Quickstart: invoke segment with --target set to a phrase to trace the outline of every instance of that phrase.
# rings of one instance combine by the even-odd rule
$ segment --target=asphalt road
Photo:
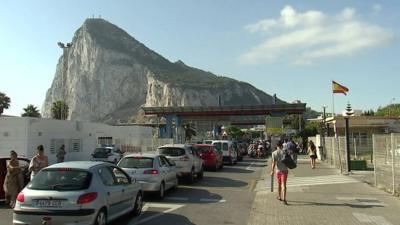
[[[164,200],[159,200],[154,196],[148,195],[145,199],[146,203],[142,215],[136,218],[126,216],[112,222],[111,225],[157,225],[161,224],[174,225],[245,225],[247,223],[251,208],[255,195],[253,191],[257,181],[260,177],[262,169],[265,169],[266,161],[246,158],[234,166],[229,166],[225,165],[223,169],[217,172],[205,172],[203,179],[197,180],[192,184],[182,184],[175,190],[168,191]],[[0,218],[4,221],[10,221],[6,224],[11,224],[12,218],[12,210],[6,209],[4,205],[0,205]]]

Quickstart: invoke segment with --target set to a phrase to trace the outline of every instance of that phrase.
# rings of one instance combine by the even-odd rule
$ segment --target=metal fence
[[[370,168],[374,170],[374,185],[379,188],[383,189],[394,194],[400,194],[400,134],[375,134],[368,138],[363,138],[362,140],[350,139],[350,153],[351,159],[365,160]],[[343,173],[347,171],[346,144],[345,137],[325,137],[325,149],[323,155],[326,161],[337,168]]]
[[[127,138],[123,139],[116,139],[115,141],[115,145],[119,147],[123,152],[135,153],[140,152],[153,152],[160,146],[168,144],[173,144],[175,140],[171,139],[160,139],[156,138],[138,139],[134,138],[130,139],[131,138]]]

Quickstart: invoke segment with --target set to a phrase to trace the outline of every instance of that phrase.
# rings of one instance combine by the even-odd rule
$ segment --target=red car
[[[202,159],[203,161],[203,168],[209,168],[213,170],[214,171],[216,171],[223,168],[223,155],[222,151],[218,151],[212,146],[214,145],[206,144],[195,144],[194,147]]]
[[[10,159],[10,157],[0,157],[0,201],[4,201],[5,199],[5,195],[3,187],[4,182],[7,172],[7,165]],[[30,161],[29,159],[22,157],[18,157],[20,167],[21,166],[26,166],[26,170],[24,172],[23,170],[24,180],[24,186],[28,183],[30,178],[27,169],[29,165]]]

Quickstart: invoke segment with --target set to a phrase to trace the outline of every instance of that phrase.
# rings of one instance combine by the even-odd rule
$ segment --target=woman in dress
[[[31,173],[31,181],[37,173],[42,169],[48,166],[48,160],[47,156],[44,155],[44,150],[43,145],[39,145],[37,148],[37,153],[32,159],[29,166],[29,170]]]
[[[314,169],[315,169],[315,161],[317,157],[316,147],[314,143],[310,140],[309,144],[308,153],[309,157],[310,155],[311,163],[311,168]]]
[[[18,194],[21,190],[23,187],[23,182],[21,170],[22,169],[19,165],[18,156],[16,152],[11,150],[10,155],[10,160],[7,166],[7,172],[4,183],[3,187],[5,194],[7,203],[8,201],[11,208],[14,208],[16,199]]]

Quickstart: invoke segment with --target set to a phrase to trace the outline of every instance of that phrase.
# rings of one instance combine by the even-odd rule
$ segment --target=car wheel
[[[179,184],[179,179],[177,176],[174,184],[172,188],[175,189],[177,189]]]
[[[133,211],[133,215],[135,216],[139,216],[141,214],[143,206],[143,196],[141,192],[139,192],[136,197],[135,203]]]
[[[194,181],[195,174],[194,169],[195,168],[192,168],[190,174],[187,178],[187,179],[189,183],[193,183]]]
[[[107,221],[107,215],[105,209],[101,209],[98,213],[96,217],[94,225],[106,225]]]
[[[160,188],[158,192],[158,195],[159,199],[163,199],[165,195],[165,185],[163,181],[160,186]]]
[[[204,172],[202,167],[200,171],[197,175],[197,178],[200,179],[202,179],[204,175]]]
[[[219,167],[221,169],[223,169],[223,164],[222,161]]]
[[[216,163],[214,168],[213,169],[214,173],[215,172],[219,169],[220,165],[219,167],[218,163]]]

